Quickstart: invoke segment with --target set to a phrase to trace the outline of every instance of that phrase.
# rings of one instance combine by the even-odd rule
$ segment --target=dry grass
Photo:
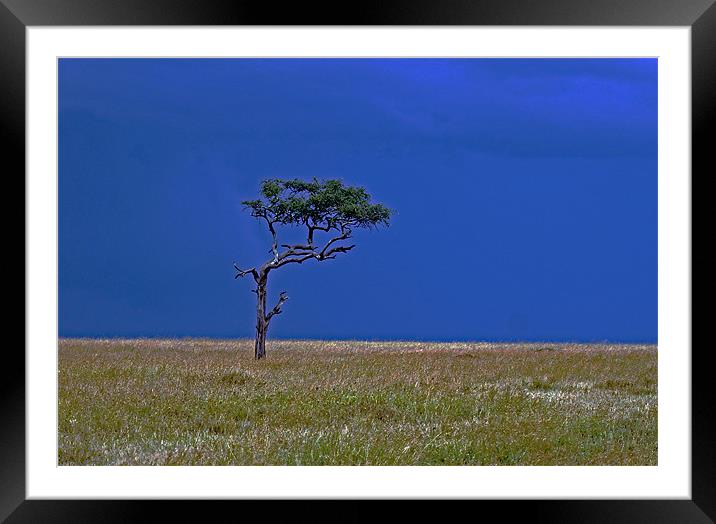
[[[62,340],[59,345],[59,464],[108,465],[449,465],[653,465],[657,463],[657,347],[641,345],[529,344],[367,342],[268,341],[268,359],[257,362],[252,359],[252,341],[186,340]]]

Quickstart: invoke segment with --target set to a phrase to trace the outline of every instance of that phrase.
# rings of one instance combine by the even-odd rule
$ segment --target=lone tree
[[[392,212],[383,205],[370,202],[370,196],[364,188],[347,186],[337,179],[320,182],[315,178],[311,181],[270,179],[262,182],[260,187],[261,199],[242,201],[252,216],[264,221],[272,237],[271,258],[260,266],[242,270],[235,262],[236,278],[250,274],[256,282],[257,310],[255,349],[255,359],[265,358],[265,342],[269,324],[274,316],[281,313],[282,306],[288,299],[286,292],[281,292],[277,304],[267,313],[266,309],[268,277],[271,271],[293,263],[300,264],[313,259],[319,262],[336,258],[338,254],[352,250],[356,246],[348,243],[354,228],[372,228],[381,224],[387,226]],[[307,235],[305,244],[278,244],[276,228],[279,225],[305,226]],[[328,237],[323,244],[317,246],[315,237],[317,232]]]

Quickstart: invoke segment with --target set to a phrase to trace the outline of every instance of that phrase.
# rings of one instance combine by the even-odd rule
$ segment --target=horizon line
[[[382,343],[421,343],[464,344],[553,344],[557,345],[576,344],[608,344],[631,345],[658,345],[658,341],[632,340],[628,341],[603,339],[583,340],[524,339],[508,339],[504,340],[492,339],[466,339],[462,340],[454,339],[392,339],[348,338],[326,338],[300,337],[298,338],[271,338],[266,342],[293,342],[297,341],[310,342],[347,342]],[[254,338],[245,336],[239,337],[185,336],[118,336],[58,336],[58,340],[164,340],[229,341],[254,341]]]

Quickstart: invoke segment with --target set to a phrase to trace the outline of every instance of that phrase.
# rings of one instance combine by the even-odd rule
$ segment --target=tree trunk
[[[257,321],[256,328],[255,351],[255,359],[260,359],[265,357],[266,353],[265,348],[265,344],[268,326],[268,322],[266,318],[266,278],[264,277],[259,280],[257,287]]]

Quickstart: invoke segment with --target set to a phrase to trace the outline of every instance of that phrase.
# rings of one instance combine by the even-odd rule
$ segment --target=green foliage
[[[371,228],[380,225],[388,226],[392,211],[383,205],[371,202],[371,197],[364,188],[344,185],[340,180],[328,180],[321,182],[314,178],[312,181],[271,179],[263,181],[260,188],[261,198],[242,202],[251,212],[252,216],[262,218],[271,224],[293,224],[330,230],[356,227]]]

